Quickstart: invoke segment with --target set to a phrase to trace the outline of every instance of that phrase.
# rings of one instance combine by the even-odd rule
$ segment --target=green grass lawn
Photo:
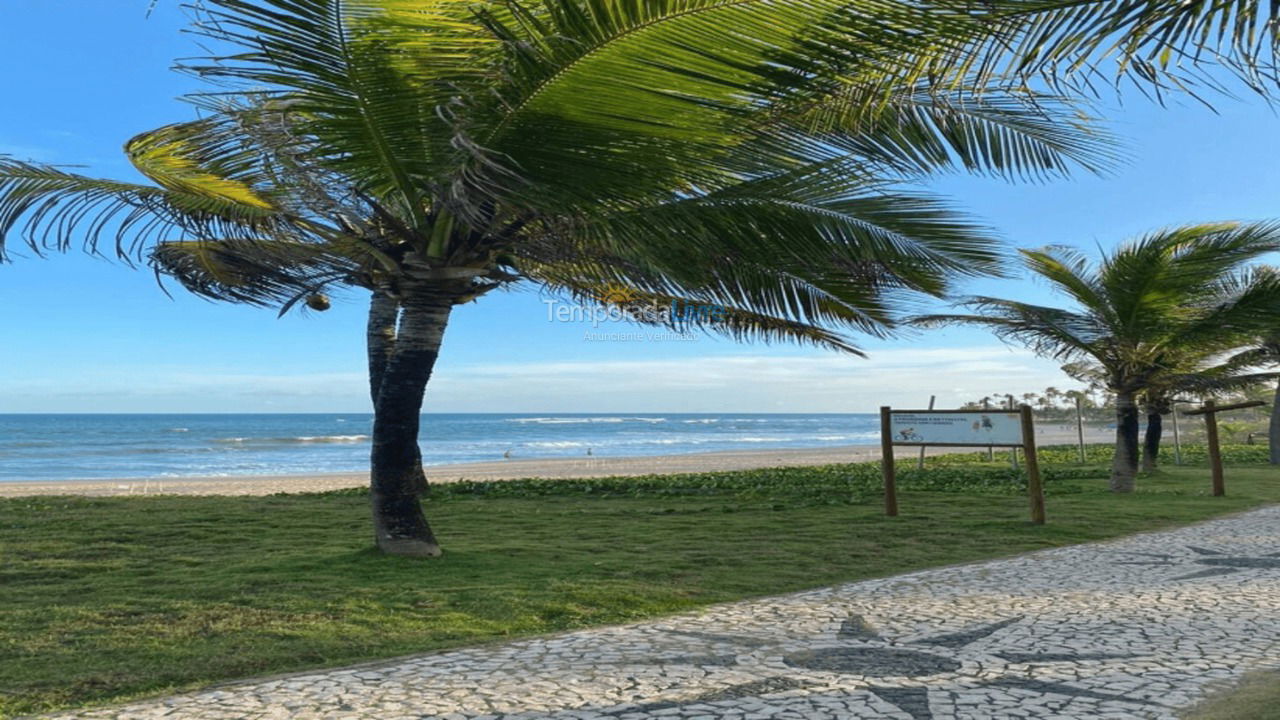
[[[1248,676],[1238,685],[1224,689],[1212,695],[1202,704],[1192,710],[1185,716],[1186,720],[1273,720],[1278,716],[1277,709],[1280,704],[1280,672],[1258,672]]]
[[[881,516],[874,466],[841,466],[620,480],[475,484],[435,489],[428,510],[447,553],[429,561],[383,557],[372,551],[365,495],[356,492],[264,497],[0,498],[0,717],[189,688],[219,680],[341,664],[601,624],[626,622],[734,599],[789,591],[1161,528],[1280,501],[1280,471],[1260,465],[1229,468],[1227,498],[1209,498],[1206,468],[1180,468],[1142,479],[1134,496],[1110,495],[1101,468],[1049,467],[1049,525],[1029,525],[1026,500],[1007,469],[970,463],[902,476],[899,518]]]

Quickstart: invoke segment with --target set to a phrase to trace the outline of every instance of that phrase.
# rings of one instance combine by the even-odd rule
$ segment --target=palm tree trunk
[[[390,360],[394,352],[397,333],[396,326],[400,311],[399,301],[392,297],[379,291],[374,291],[371,299],[367,327],[368,374],[372,401],[376,407],[380,390]],[[415,448],[418,452],[417,473],[417,480],[421,490],[425,491],[427,484],[425,473],[421,469],[421,455],[420,448],[415,442]]]
[[[1133,392],[1117,392],[1116,397],[1116,445],[1110,481],[1110,488],[1113,492],[1124,493],[1132,492],[1135,488],[1135,478],[1138,468],[1138,456],[1139,432],[1138,409]]]
[[[1162,435],[1162,414],[1157,410],[1148,412],[1147,416],[1148,420],[1143,445],[1142,468],[1144,472],[1156,471],[1158,464],[1158,457]]]
[[[371,385],[378,377],[374,411],[371,486],[371,501],[377,547],[390,554],[421,557],[441,555],[441,551],[423,513],[419,497],[426,486],[418,441],[420,414],[426,387],[435,363],[452,307],[452,297],[445,293],[420,292],[401,302],[398,330],[381,372],[371,373]],[[373,325],[386,322],[385,308],[370,307],[370,339],[374,340]],[[376,340],[370,347],[371,370],[375,364],[374,346],[382,347]],[[372,305],[380,304],[376,295]]]
[[[1274,465],[1280,465],[1280,383],[1278,383],[1276,392],[1270,416],[1269,429],[1269,447],[1270,463]]]
[[[372,402],[376,404],[386,369],[395,346],[396,332],[396,324],[399,313],[399,302],[389,295],[376,290],[372,293],[367,324],[367,335],[368,375]]]

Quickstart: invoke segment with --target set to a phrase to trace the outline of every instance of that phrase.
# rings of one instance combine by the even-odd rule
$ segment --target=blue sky
[[[343,296],[328,313],[277,317],[273,311],[204,302],[174,289],[172,300],[159,291],[151,273],[76,254],[41,260],[22,252],[0,274],[0,412],[290,412],[367,410],[363,370],[363,297]],[[587,339],[588,325],[550,322],[543,296],[532,290],[493,295],[456,311],[427,401],[427,410],[443,412],[846,412],[870,410],[881,404],[916,405],[936,393],[943,407],[994,392],[1023,392],[1070,385],[1053,364],[1006,347],[978,330],[954,330],[866,344],[873,357],[863,360],[790,346],[744,345],[700,336],[696,341],[604,341]],[[1124,139],[1130,162],[1110,176],[1024,186],[961,176],[943,178],[931,186],[1000,231],[1013,247],[1063,243],[1095,248],[1159,226],[1186,222],[1280,216],[1280,124],[1262,101],[1222,99],[1213,113],[1190,100],[1162,109],[1134,94],[1103,107],[1114,131]],[[47,162],[85,165],[85,172],[134,178],[118,148],[132,134],[193,115],[176,97],[197,85],[169,69],[174,58],[199,54],[174,0],[162,0],[149,19],[144,16],[150,0],[5,0],[0,21],[0,152]],[[1043,289],[1026,280],[972,282],[967,291],[1050,300]]]

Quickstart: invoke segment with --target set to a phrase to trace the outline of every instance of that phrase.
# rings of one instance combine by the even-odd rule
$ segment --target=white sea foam
[[[218,438],[214,442],[224,444],[301,444],[324,443],[361,443],[369,440],[369,435],[328,435],[326,436],[264,437],[240,437]]]
[[[541,424],[568,424],[613,423],[636,422],[659,423],[667,422],[667,418],[621,417],[588,417],[584,418],[562,417],[537,417],[533,418],[507,418],[506,422]]]

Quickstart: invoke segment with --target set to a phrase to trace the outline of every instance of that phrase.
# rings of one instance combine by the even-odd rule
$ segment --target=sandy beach
[[[879,445],[854,445],[837,447],[716,452],[653,456],[519,459],[425,467],[430,482],[452,482],[468,480],[504,480],[535,477],[552,478],[575,478],[720,471],[862,462],[879,458]],[[367,472],[317,474],[160,478],[130,478],[94,480],[0,482],[0,497],[43,495],[110,496],[152,494],[211,495],[260,495],[325,491],[367,485]],[[1075,427],[1067,425],[1047,425],[1036,428],[1038,445],[1070,444],[1076,442]],[[1113,438],[1110,430],[1086,427],[1086,442],[1109,442]],[[918,448],[897,448],[898,458],[918,457]],[[958,448],[929,448],[928,455],[962,451]]]

